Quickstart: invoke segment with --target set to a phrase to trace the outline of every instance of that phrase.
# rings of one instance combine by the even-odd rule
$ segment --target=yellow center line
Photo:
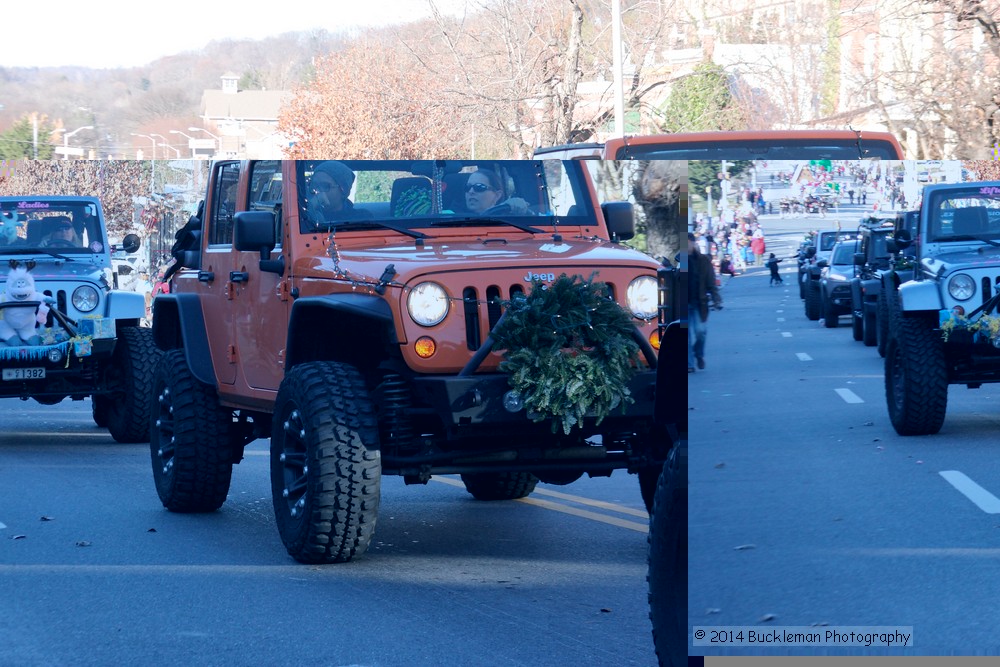
[[[648,523],[640,523],[598,513],[550,501],[534,498],[521,498],[519,502],[592,520],[645,533],[648,533]],[[568,500],[623,513],[647,517],[646,513],[611,504],[544,489],[536,489],[534,493],[543,493]],[[455,478],[439,476],[433,476],[430,480],[465,489],[464,483]]]

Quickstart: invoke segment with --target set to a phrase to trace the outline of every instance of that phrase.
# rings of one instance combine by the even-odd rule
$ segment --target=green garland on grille
[[[503,320],[492,334],[496,350],[505,350],[500,370],[509,374],[510,387],[522,397],[529,416],[537,422],[552,418],[554,434],[560,424],[567,436],[575,426],[582,427],[585,415],[595,416],[598,424],[617,407],[624,411],[627,405],[634,402],[627,385],[637,368],[639,348],[632,336],[634,326],[629,315],[611,298],[607,284],[563,274],[550,285],[533,281],[529,295],[515,298],[505,304],[507,310]]]

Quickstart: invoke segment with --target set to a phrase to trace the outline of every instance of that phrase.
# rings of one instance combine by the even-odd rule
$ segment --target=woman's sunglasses
[[[487,184],[476,183],[466,185],[465,190],[467,192],[471,192],[482,193],[488,191],[493,190],[493,188]]]

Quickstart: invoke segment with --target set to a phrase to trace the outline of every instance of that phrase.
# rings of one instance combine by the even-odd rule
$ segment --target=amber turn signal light
[[[432,338],[425,336],[417,339],[414,343],[414,349],[416,353],[420,358],[425,359],[429,358],[435,354],[436,350],[436,343]]]

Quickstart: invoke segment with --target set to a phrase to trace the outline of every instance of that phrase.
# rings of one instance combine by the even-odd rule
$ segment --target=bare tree
[[[347,49],[316,59],[315,77],[307,84],[295,90],[293,99],[280,112],[278,130],[295,139],[294,144],[287,152],[291,158],[336,157],[359,159],[404,159],[433,156],[442,158],[455,156],[457,143],[446,106],[439,99],[440,85],[424,70],[414,67],[410,56],[375,40],[357,42]]]

